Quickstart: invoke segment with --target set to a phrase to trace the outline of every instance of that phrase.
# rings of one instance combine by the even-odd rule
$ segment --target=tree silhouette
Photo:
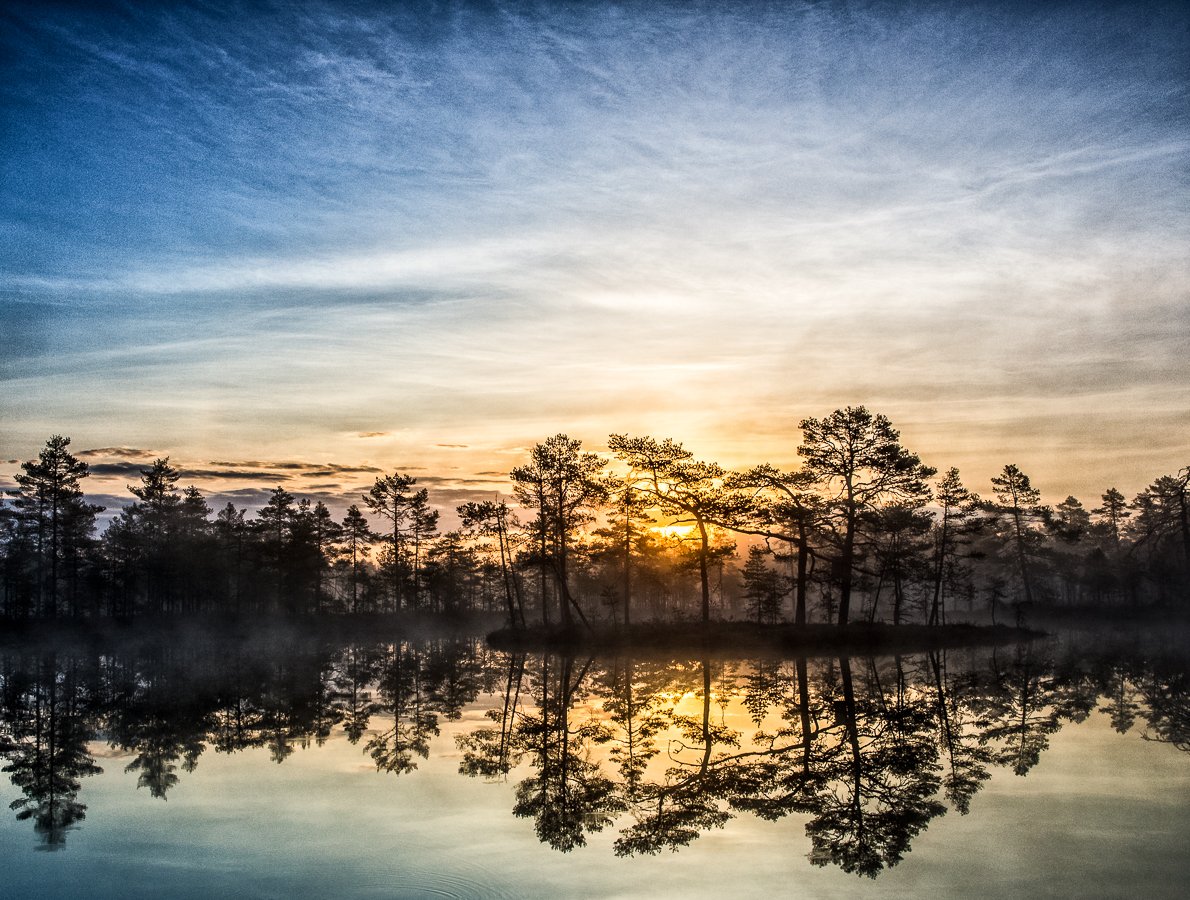
[[[510,474],[515,496],[523,507],[538,509],[544,553],[547,534],[550,545],[548,557],[559,594],[562,625],[567,628],[572,626],[572,608],[587,625],[586,617],[570,590],[569,577],[570,537],[577,528],[593,520],[592,510],[606,497],[606,488],[599,476],[608,462],[594,454],[581,452],[581,441],[570,439],[564,434],[557,434],[530,449],[530,464],[514,468]]]
[[[290,572],[291,546],[294,525],[298,514],[294,496],[280,487],[273,489],[266,505],[258,511],[258,518],[255,524],[262,538],[265,557],[274,572],[274,606],[281,609],[283,604],[293,613],[293,592],[287,593],[287,576]]]
[[[927,563],[924,554],[930,543],[925,537],[933,525],[932,515],[920,507],[925,498],[919,497],[908,500],[889,503],[867,517],[872,524],[874,550],[879,566],[879,584],[873,596],[870,618],[874,621],[881,585],[891,580],[893,594],[893,625],[899,625],[903,617],[908,583],[920,584],[926,581]]]
[[[86,744],[94,736],[84,703],[84,686],[71,661],[61,668],[56,655],[51,653],[39,660],[36,675],[27,686],[15,710],[11,697],[6,697],[7,715],[13,743],[4,750],[9,762],[0,771],[6,772],[22,796],[10,804],[18,820],[31,820],[45,848],[53,851],[64,845],[67,831],[85,818],[86,806],[77,800],[83,777],[101,773]]]
[[[1031,561],[1041,540],[1041,534],[1029,524],[1041,519],[1040,492],[1031,486],[1029,478],[1014,465],[1005,466],[1000,476],[994,477],[992,482],[998,503],[991,507],[994,511],[1007,516],[1009,521],[1008,539],[1012,546],[1022,586],[1025,603],[1031,605],[1035,601],[1031,573]]]
[[[420,575],[421,553],[423,545],[437,533],[438,511],[428,508],[428,490],[423,488],[411,496],[409,504],[409,540],[413,547],[413,597],[415,606],[420,605]]]
[[[938,485],[935,495],[940,514],[934,526],[934,575],[933,596],[930,608],[929,624],[941,624],[945,622],[944,583],[948,568],[954,564],[957,547],[963,543],[965,535],[975,526],[973,521],[978,509],[979,497],[966,489],[961,481],[958,469],[951,467]]]
[[[18,522],[30,537],[35,548],[36,581],[40,599],[40,614],[52,619],[59,613],[59,592],[64,550],[67,554],[66,567],[76,565],[81,537],[88,537],[94,529],[94,518],[104,508],[84,503],[80,483],[88,474],[88,465],[68,452],[69,438],[53,434],[36,459],[21,464],[22,473],[14,476],[19,488],[8,493],[13,497]]]
[[[749,550],[748,559],[743,569],[744,593],[749,615],[754,617],[758,625],[776,622],[780,615],[780,608],[783,592],[779,573],[768,567],[764,558],[767,554],[765,548],[754,544]]]
[[[410,514],[414,495],[409,491],[416,482],[416,478],[398,472],[391,475],[378,477],[369,493],[363,496],[365,503],[372,512],[390,523],[390,530],[383,535],[389,557],[389,572],[394,608],[400,609],[402,605],[402,593],[404,534],[404,525]]]
[[[693,460],[693,453],[668,438],[659,443],[650,437],[635,438],[614,434],[609,436],[608,447],[617,458],[628,463],[632,471],[631,483],[658,506],[662,515],[676,518],[676,524],[692,523],[697,530],[696,560],[699,572],[701,591],[701,616],[704,626],[710,622],[710,603],[709,568],[715,558],[716,550],[712,545],[710,529],[713,524],[735,521],[740,504],[739,498],[723,484],[727,474],[718,464]]]
[[[844,626],[848,623],[855,562],[856,535],[863,513],[875,508],[879,503],[928,496],[929,490],[924,481],[936,472],[899,444],[899,433],[885,416],[871,413],[862,406],[837,410],[823,420],[808,418],[799,423],[805,437],[797,452],[805,461],[805,470],[828,494],[841,532],[839,564],[840,588],[838,623]]]
[[[607,481],[607,487],[613,500],[608,511],[606,528],[596,529],[596,535],[607,540],[613,548],[612,554],[621,559],[620,591],[616,598],[623,603],[625,629],[631,628],[632,590],[632,563],[649,528],[657,523],[650,513],[651,507],[650,501],[628,481],[610,476]]]
[[[310,553],[309,558],[314,570],[314,613],[324,613],[323,585],[325,573],[335,553],[336,546],[343,537],[343,527],[334,521],[331,512],[321,500],[310,510],[308,502],[301,507],[301,519]]]
[[[363,569],[363,565],[370,552],[370,543],[374,536],[366,519],[355,504],[349,507],[341,526],[342,553],[349,564],[349,578],[351,589],[350,612],[359,612],[359,590]]]
[[[732,525],[734,530],[788,543],[792,548],[795,561],[794,588],[794,621],[797,626],[805,626],[807,619],[807,597],[811,561],[815,554],[813,541],[820,534],[827,511],[822,497],[813,489],[813,476],[808,472],[785,473],[766,463],[729,478],[727,483],[732,489],[744,492],[750,500],[741,510],[741,520]]]
[[[1119,553],[1121,535],[1123,531],[1129,514],[1128,507],[1125,496],[1113,487],[1101,495],[1102,506],[1092,510],[1092,514],[1098,516],[1107,533],[1113,553]]]
[[[228,606],[238,612],[241,607],[248,525],[245,521],[245,511],[236,509],[230,501],[217,515],[214,527],[225,573],[225,593]]]
[[[464,503],[457,508],[463,527],[472,529],[476,535],[497,537],[500,570],[509,620],[509,627],[525,627],[524,600],[520,582],[513,567],[514,544],[510,535],[511,528],[517,523],[503,500]]]
[[[155,460],[151,467],[141,470],[141,485],[129,485],[128,489],[138,501],[124,508],[119,518],[129,550],[130,576],[143,578],[143,598],[150,611],[157,613],[169,612],[176,602],[180,585],[185,579],[181,566],[184,497],[176,487],[181,473],[164,457]],[[198,497],[199,507],[192,498],[185,510],[188,526],[193,529],[195,516],[204,519],[209,511]],[[142,592],[133,587],[134,596]]]

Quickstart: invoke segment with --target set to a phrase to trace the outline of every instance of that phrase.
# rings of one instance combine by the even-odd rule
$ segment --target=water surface
[[[616,659],[495,653],[474,638],[339,645],[291,636],[283,640],[11,651],[3,655],[4,803],[15,805],[0,821],[5,896],[18,897],[770,897],[774,891],[793,897],[1182,897],[1190,879],[1190,709],[1184,659],[1163,642],[1066,637],[1031,645],[874,659]]]

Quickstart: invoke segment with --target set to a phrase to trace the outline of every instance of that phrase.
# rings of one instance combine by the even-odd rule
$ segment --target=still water
[[[239,641],[211,638],[144,640],[114,648],[38,646],[0,653],[4,816],[0,818],[0,893],[6,897],[680,898],[761,897],[1185,897],[1190,887],[1190,683],[1179,637],[1066,635],[1033,644],[871,659],[600,658],[494,652],[476,638],[401,640],[343,645],[292,634]]]

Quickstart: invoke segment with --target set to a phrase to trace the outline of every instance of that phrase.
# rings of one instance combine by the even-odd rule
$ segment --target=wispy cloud
[[[155,459],[158,455],[155,451],[125,447],[105,447],[78,451],[75,455],[81,458],[104,458]]]
[[[142,464],[126,463],[93,463],[88,465],[88,475],[101,478],[108,477],[120,477],[138,479],[146,467]]]
[[[250,468],[285,471],[298,473],[303,476],[321,476],[332,473],[341,474],[367,474],[382,473],[383,469],[372,466],[346,465],[330,463],[314,463],[289,461],[281,462],[267,462],[256,460],[238,462],[232,461],[211,461],[209,465],[220,467],[218,471],[212,471],[213,476],[224,470]]]
[[[232,469],[203,469],[182,468],[178,471],[183,480],[197,479],[224,480],[251,480],[261,483],[289,482],[296,476],[274,471],[248,471]]]
[[[1186,363],[1190,147],[1183,108],[1190,72],[1183,10],[958,4],[930,9],[840,4],[581,5],[508,3],[497,8],[447,3],[438,13],[402,6],[375,13],[330,3],[229,19],[210,9],[17,13],[20,26],[0,46],[12,61],[13,128],[5,130],[0,312],[16,337],[0,344],[7,399],[22,412],[0,447],[11,456],[66,421],[90,443],[160,443],[163,432],[190,459],[245,457],[211,468],[321,479],[434,469],[443,450],[472,470],[497,466],[502,450],[562,429],[600,441],[609,430],[663,431],[733,453],[795,440],[797,417],[847,402],[881,403],[928,425],[928,403],[961,402],[994,418],[1016,398],[1059,399],[1058,417],[1124,416],[1128,403],[1190,385]],[[353,459],[364,440],[371,460],[354,468],[261,459]]]

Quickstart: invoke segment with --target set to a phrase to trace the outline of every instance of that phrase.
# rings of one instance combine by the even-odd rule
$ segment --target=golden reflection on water
[[[514,660],[470,645],[461,664],[438,654],[439,673],[480,675],[461,704],[427,667],[419,671],[421,700],[395,698],[380,675],[366,685],[379,706],[353,741],[341,723],[309,732],[311,696],[290,690],[291,708],[274,708],[270,727],[229,752],[217,751],[211,734],[189,768],[181,756],[135,767],[150,742],[166,740],[178,670],[140,663],[141,719],[121,712],[140,745],[119,744],[109,705],[108,730],[83,744],[103,773],[78,778],[77,800],[88,808],[60,844],[67,853],[32,855],[39,841],[27,822],[8,815],[0,825],[5,868],[20,891],[69,890],[72,878],[89,884],[86,896],[150,896],[149,871],[187,872],[173,890],[317,896],[332,871],[338,894],[368,896],[381,886],[403,885],[401,897],[442,889],[460,896],[765,896],[777,885],[796,884],[811,896],[894,896],[920,889],[932,896],[1124,896],[1142,888],[1146,896],[1177,896],[1188,875],[1183,838],[1190,828],[1190,756],[1169,743],[1141,738],[1168,736],[1171,722],[1155,720],[1140,695],[1146,684],[1178,685],[1179,674],[1126,666],[1104,671],[1101,661],[1075,668],[1049,651],[952,654],[947,660],[960,700],[948,699],[957,722],[965,713],[966,748],[982,756],[988,778],[970,783],[966,816],[945,789],[946,756],[924,751],[925,770],[866,771],[876,786],[933,785],[932,800],[947,808],[920,821],[899,858],[886,858],[875,882],[857,879],[807,831],[824,814],[805,798],[785,805],[773,782],[795,786],[787,760],[798,758],[802,710],[796,661],[635,663],[637,699],[663,718],[651,735],[654,750],[636,769],[626,764],[623,708],[615,709],[617,675],[628,671],[624,660],[528,660],[517,700],[530,733],[506,771],[460,778],[468,739],[484,728],[498,728]],[[848,798],[849,741],[858,736],[862,754],[891,752],[903,717],[938,712],[928,656],[849,662],[851,700],[846,700],[843,660],[810,660],[804,668],[822,742],[813,750],[836,774],[816,784],[817,796]],[[539,816],[513,816],[523,784],[547,788],[551,760],[562,760],[547,730],[560,721],[585,777],[607,779],[610,792],[574,832],[583,839],[567,853],[556,852]],[[416,702],[435,710],[435,734],[396,771],[379,771],[368,746],[407,718]],[[653,845],[661,854],[617,856],[632,829],[648,823],[662,795],[669,809],[686,805],[695,834]],[[1040,749],[1025,764],[1001,725],[1019,714]],[[989,668],[1010,690],[994,703],[968,685],[969,675]],[[260,711],[282,688],[266,680],[235,702]],[[120,891],[95,888],[94,871],[119,871]],[[145,772],[168,770],[177,778],[154,795]],[[784,742],[776,768],[750,769],[759,758]],[[918,736],[938,729],[926,714],[904,734]],[[760,703],[755,694],[765,678],[785,685]],[[774,822],[746,810],[748,803],[765,797]],[[557,679],[568,676],[571,702],[562,710]],[[313,667],[330,674],[338,664],[333,652]],[[1136,720],[1121,734],[1112,725],[1130,710]],[[21,799],[15,783],[3,785],[3,803]],[[402,665],[418,663],[420,650],[408,644]],[[708,784],[710,800],[685,788]],[[8,686],[21,662],[8,659]],[[715,744],[708,755],[699,739],[710,735]],[[707,779],[706,761],[725,774]],[[157,690],[165,706],[144,703]],[[545,709],[546,732],[533,732]],[[8,732],[24,740],[18,721]],[[280,668],[301,669],[293,657]],[[70,683],[59,670],[58,691]],[[293,728],[278,738],[281,720]]]

